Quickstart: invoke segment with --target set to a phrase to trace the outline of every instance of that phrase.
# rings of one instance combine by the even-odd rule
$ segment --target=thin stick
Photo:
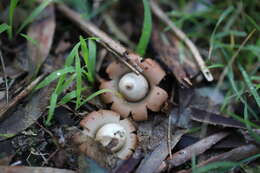
[[[150,1],[150,2],[153,13],[167,25],[171,28],[171,29],[176,35],[179,39],[183,41],[190,50],[198,65],[205,78],[209,81],[213,81],[213,77],[211,73],[205,64],[205,63],[198,50],[194,44],[185,34],[185,33],[175,26],[174,24],[166,15],[161,9],[157,3],[154,0]]]
[[[60,149],[56,149],[53,153],[51,153],[49,157],[45,160],[44,161],[41,166],[43,167],[44,165],[48,164],[49,161],[56,155],[59,150],[60,152]]]
[[[130,51],[123,46],[119,43],[115,41],[93,24],[90,22],[83,19],[82,18],[80,14],[72,10],[65,5],[61,3],[58,3],[57,6],[58,10],[60,11],[67,17],[75,23],[85,32],[90,36],[100,38],[96,41],[98,42],[102,45],[109,51],[113,53],[118,59],[133,71],[137,74],[139,74],[143,71],[141,67],[135,63],[131,61],[131,57]]]
[[[55,137],[52,132],[47,129],[41,125],[38,121],[34,122],[47,133],[53,138],[55,138]]]
[[[43,74],[37,78],[22,91],[15,97],[10,101],[12,102],[8,102],[10,103],[4,106],[4,107],[0,109],[0,121],[3,117],[4,119],[4,114],[11,108],[15,106],[18,102],[28,95],[29,95],[29,94],[34,88],[43,78],[46,75],[44,74]]]
[[[228,71],[228,70],[230,67],[234,62],[241,50],[245,45],[250,38],[251,38],[254,33],[255,33],[256,29],[255,29],[251,31],[239,47],[237,51],[235,53],[231,58],[224,70],[221,74],[219,78],[219,81],[216,88],[219,88],[220,86],[223,82],[224,78]]]
[[[168,130],[167,134],[168,148],[169,156],[171,160],[172,158],[172,153],[171,142],[172,144],[171,139],[171,117],[169,114],[168,123],[168,128],[167,132]]]
[[[5,64],[3,58],[1,50],[0,51],[0,58],[3,71],[5,83],[6,93],[5,92],[6,100],[6,104],[8,104],[9,100],[9,88],[7,80],[6,72],[5,68]]]

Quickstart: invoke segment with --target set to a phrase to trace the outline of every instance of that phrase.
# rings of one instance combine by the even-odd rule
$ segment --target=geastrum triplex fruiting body
[[[112,104],[111,109],[117,112],[125,118],[131,114],[134,120],[139,121],[146,120],[148,119],[147,108],[155,112],[158,112],[168,97],[168,95],[166,91],[158,86],[160,82],[166,75],[165,71],[153,60],[148,58],[142,61],[138,55],[132,54],[131,57],[133,58],[130,60],[139,65],[143,70],[143,75],[137,75],[124,65],[118,62],[113,62],[107,67],[106,72],[111,80],[107,81],[104,80],[101,82],[100,89],[108,88],[114,92],[108,92],[101,95],[103,101],[108,104]]]
[[[119,114],[115,112],[108,110],[98,110],[100,111],[95,111],[88,114],[80,123],[81,127],[83,127],[83,134],[92,138],[99,142],[105,147],[117,155],[118,158],[123,159],[127,159],[131,156],[137,145],[137,137],[135,133],[136,129],[130,120],[126,119],[121,119]],[[84,148],[83,146],[79,148]]]
[[[137,121],[148,120],[148,109],[155,112],[159,112],[163,104],[167,100],[168,96],[166,91],[158,86],[166,74],[162,68],[156,62],[151,59],[145,59],[143,62],[138,55],[131,54],[131,61],[143,69],[142,74],[137,75],[124,65],[118,62],[113,62],[106,68],[106,72],[111,80],[102,80],[101,82],[100,89],[109,89],[113,91],[102,94],[101,98],[105,103],[110,104],[113,111],[109,110],[100,110],[89,113],[80,123],[83,128],[83,134],[92,138],[97,141],[116,155],[119,159],[128,159],[133,153],[137,146],[137,137],[135,133],[136,129],[130,120],[126,118],[131,114],[133,119]],[[84,143],[79,147],[82,152],[86,151]]]

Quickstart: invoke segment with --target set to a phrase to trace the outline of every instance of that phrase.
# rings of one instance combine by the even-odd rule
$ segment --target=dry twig
[[[153,28],[152,37],[152,41],[153,47],[158,54],[161,60],[169,69],[175,77],[180,84],[188,88],[193,85],[189,79],[190,75],[185,71],[185,68],[186,64],[181,64],[179,61],[179,57],[178,50],[173,46],[169,43],[170,44],[165,44],[161,38],[160,35],[160,30],[155,25]],[[189,69],[191,68],[189,65]]]
[[[6,112],[13,107],[20,101],[30,93],[38,83],[42,80],[45,75],[46,74],[42,74],[42,75],[38,77],[22,91],[15,97],[8,103],[10,104],[4,105],[4,107],[0,109],[0,120],[3,119]]]
[[[0,52],[0,59],[1,63],[4,76],[5,83],[6,93],[5,92],[6,100],[6,104],[8,104],[9,100],[9,86],[8,85],[6,73],[4,60],[2,54],[1,49]]]
[[[133,53],[119,43],[115,41],[102,31],[93,24],[90,22],[83,19],[82,18],[80,14],[72,10],[65,5],[60,3],[56,5],[59,11],[60,11],[67,17],[74,22],[85,32],[90,36],[99,38],[98,42],[102,45],[109,51],[113,53],[117,58],[133,71],[138,74],[143,71],[141,67],[137,64],[131,61],[131,57]]]
[[[238,56],[238,55],[243,47],[244,47],[248,40],[252,37],[256,30],[255,28],[253,31],[251,31],[239,47],[237,51],[235,53],[231,58],[228,63],[228,64],[225,68],[221,74],[219,78],[219,80],[217,84],[217,87],[215,88],[219,88],[220,86],[223,82],[224,78],[228,72],[229,69],[235,61],[235,60]]]
[[[168,18],[155,1],[156,0],[153,0],[150,2],[153,13],[167,25],[171,28],[171,30],[175,33],[177,37],[183,41],[190,50],[194,57],[203,74],[208,81],[212,81],[213,79],[213,77],[211,73],[205,64],[205,63],[198,50],[194,44],[185,34],[185,33],[175,26],[173,22]]]
[[[213,112],[208,112],[204,110],[199,109],[194,107],[190,107],[191,113],[191,120],[200,122],[206,124],[223,126],[224,127],[228,127],[242,129],[246,129],[246,126],[242,123],[234,119],[229,117],[225,117],[219,114],[211,113]]]

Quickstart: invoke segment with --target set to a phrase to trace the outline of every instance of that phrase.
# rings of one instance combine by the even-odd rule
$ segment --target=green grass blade
[[[74,90],[68,93],[59,101],[59,105],[62,105],[67,103],[71,101],[75,98],[76,98],[76,90]],[[82,91],[86,90],[88,88],[82,88]],[[82,104],[79,106],[80,107]]]
[[[93,39],[88,39],[88,48],[85,39],[82,39],[84,38],[80,36],[80,40],[81,48],[83,59],[85,64],[84,67],[87,67],[87,71],[84,71],[84,73],[89,81],[92,83],[94,82],[95,72],[96,54],[96,45]]]
[[[88,58],[89,57],[87,66],[89,75],[89,81],[93,83],[94,82],[95,74],[96,57],[96,44],[94,40],[90,39],[88,41],[89,54]]]
[[[107,9],[115,3],[119,1],[117,0],[111,0],[107,1],[103,1],[103,2],[100,7],[94,10],[93,9],[89,15],[85,13],[85,14],[82,15],[87,17],[86,18],[89,20],[96,16],[102,12]]]
[[[192,157],[192,161],[191,159],[192,165],[192,173],[197,173],[197,172],[196,169],[197,171],[196,162],[196,158],[193,152]]]
[[[7,133],[5,134],[0,134],[0,137],[9,138],[11,138],[15,136],[17,134]]]
[[[239,92],[234,80],[230,79],[230,75],[228,74],[229,79],[231,83],[231,86],[233,90],[238,97],[238,98],[244,105],[247,104],[245,100],[241,94],[240,92]],[[253,116],[254,114],[254,116],[258,121],[259,118],[251,107],[248,107],[248,108],[250,112],[250,114],[251,112]]]
[[[234,114],[236,113],[230,112],[226,112],[226,113],[236,120],[242,123],[247,124],[247,123],[252,127],[256,128],[260,128],[260,126],[250,121],[246,121],[238,115]]]
[[[257,84],[256,87],[257,90],[260,89],[260,84]]]
[[[28,41],[32,43],[32,44],[36,46],[39,45],[37,40],[36,40],[29,36],[25,34],[20,33],[21,36],[23,37]]]
[[[196,173],[203,173],[214,172],[214,170],[218,170],[222,169],[221,173],[222,172],[225,172],[234,167],[240,166],[245,163],[248,162],[249,162],[256,159],[260,157],[260,154],[255,154],[257,155],[254,155],[250,157],[245,159],[238,162],[232,162],[226,161],[224,162],[220,161],[222,162],[216,162],[208,164],[202,167],[196,169]]]
[[[215,169],[223,168],[227,169],[231,169],[230,168],[240,165],[238,163],[225,161],[226,162],[219,162],[211,163],[202,167],[196,169],[196,173],[207,173],[214,170]]]
[[[232,96],[232,91],[230,90],[229,89],[225,95],[224,99],[221,106],[220,111],[222,112],[228,107],[230,100]]]
[[[143,0],[144,8],[144,19],[142,33],[136,49],[136,52],[142,56],[144,56],[145,53],[149,42],[150,40],[152,29],[152,18],[150,6],[148,0]]]
[[[51,121],[53,117],[54,112],[57,105],[57,99],[60,94],[68,87],[75,78],[77,74],[73,74],[69,79],[70,80],[66,80],[67,74],[70,73],[75,72],[75,68],[69,65],[72,65],[74,61],[74,57],[77,55],[80,44],[78,44],[80,43],[76,44],[70,53],[65,62],[64,68],[55,72],[54,72],[51,74],[43,81],[38,85],[36,89],[38,89],[43,87],[47,85],[54,80],[58,78],[59,78],[59,80],[54,92],[53,93],[51,97],[50,104],[49,112],[48,113],[48,117],[45,123],[46,125],[50,125]]]
[[[246,14],[245,15],[246,17],[251,24],[254,25],[254,26],[260,33],[260,27],[255,21],[253,18]]]
[[[73,64],[74,60],[79,48],[80,44],[81,43],[77,43],[73,48],[70,53],[66,59],[65,64],[65,66],[71,66]]]
[[[66,67],[60,70],[58,70],[52,73],[48,76],[41,82],[36,86],[35,90],[37,90],[46,86],[52,82],[53,81],[65,74],[75,72],[75,71],[74,67]]]
[[[81,99],[82,82],[81,66],[80,59],[78,52],[76,54],[75,61],[76,77],[76,99],[77,97],[76,102],[76,109],[78,109],[80,105]]]
[[[68,79],[70,80],[66,80],[67,74],[64,74],[63,76],[62,74],[58,81],[57,85],[54,92],[59,96],[65,89],[69,87],[69,86],[75,78],[76,76],[76,74],[74,74]]]
[[[57,83],[56,87],[54,91],[58,96],[63,92],[63,88],[67,87],[65,86],[66,78],[66,76],[68,75],[64,74],[62,75],[61,75]]]
[[[80,107],[85,104],[92,99],[97,96],[103,93],[108,92],[112,92],[112,90],[108,89],[104,89],[100,90],[96,92],[92,93],[92,94],[82,101],[79,107]],[[76,90],[72,91],[68,93],[63,97],[59,103],[61,105],[65,104],[69,102],[75,98],[76,98],[76,91],[74,91]],[[87,88],[83,88],[84,91]]]
[[[57,85],[55,91],[57,94],[58,95],[64,91],[65,89],[69,84],[68,82],[71,80],[64,81],[66,80],[67,74],[67,73],[64,74],[60,76],[62,77],[60,77]],[[72,65],[73,65],[75,57],[78,51],[80,45],[79,43],[75,45],[70,53],[66,59],[64,66],[67,67],[71,66]],[[73,75],[74,77],[72,80],[74,80],[75,75]],[[65,81],[65,84],[64,82]]]
[[[208,59],[211,59],[212,53],[214,48],[213,46],[215,38],[215,35],[218,28],[222,22],[234,9],[234,8],[235,7],[231,6],[225,10],[220,17],[216,25],[210,38],[210,46]]]
[[[229,81],[231,85],[231,87],[233,91],[238,97],[238,98],[243,104],[247,104],[245,100],[239,91],[239,89],[237,85],[236,84],[234,77],[233,71],[231,65],[228,69],[227,76]],[[255,116],[254,117],[258,120],[259,118],[254,111],[249,105],[248,108],[251,114]]]
[[[81,51],[83,58],[85,64],[88,64],[88,62],[89,56],[88,58],[89,53],[85,39],[81,36],[80,37],[80,41]]]
[[[187,130],[187,134],[190,134],[195,133],[201,131],[201,127],[192,127],[194,128],[190,128]]]
[[[215,35],[215,39],[220,39],[224,37],[232,35],[232,36],[241,37],[245,37],[248,35],[246,34],[248,33],[239,31],[233,30],[230,30],[226,31],[220,32],[216,34]]]
[[[240,165],[241,164],[248,162],[249,162],[256,159],[260,157],[260,154],[256,154],[252,156],[247,158],[240,161]]]
[[[226,66],[223,64],[214,64],[207,67],[210,69],[217,68],[224,68]]]
[[[60,77],[57,85],[55,91],[58,94],[56,95],[60,95],[61,91],[62,93],[64,89],[65,91],[65,89],[69,84],[68,82],[71,80],[64,81],[66,80],[67,74],[67,73],[64,74],[60,76]],[[78,51],[80,45],[79,43],[75,45],[70,53],[66,59],[64,66],[67,67],[71,66],[73,64],[75,56]],[[74,77],[75,79],[75,75],[73,75]],[[65,81],[65,84],[64,82]]]
[[[9,29],[11,27],[5,23],[4,23],[0,25],[0,34],[5,31]]]
[[[66,3],[69,6],[76,11],[80,13],[86,13],[88,16],[91,12],[91,5],[89,1],[90,0],[63,0],[59,1],[62,3]]]
[[[48,113],[48,115],[47,120],[43,123],[47,126],[50,126],[51,125],[51,121],[53,118],[54,112],[57,104],[57,100],[58,96],[56,93],[52,93],[50,100],[50,105]]]
[[[248,130],[250,136],[251,136],[258,142],[260,142],[260,136],[258,135],[253,131],[251,126],[250,123],[248,116],[248,108],[246,104],[244,107],[244,119],[246,123],[246,126]]]
[[[258,106],[259,108],[260,106],[260,98],[256,90],[256,89],[251,81],[250,77],[249,76],[242,66],[241,65],[240,63],[238,66],[241,72],[246,84],[247,84],[248,87],[250,92],[253,96]]]
[[[65,104],[69,102],[73,99],[76,98],[76,91],[74,91],[76,90],[72,91],[68,93],[60,100],[59,104],[61,105]]]
[[[78,51],[80,45],[78,42],[73,48],[70,53],[66,59],[64,66],[67,67],[71,66],[72,65],[73,65],[75,57]],[[55,90],[55,92],[59,95],[65,88],[67,84],[66,85],[66,81],[65,84],[63,83],[66,79],[66,74],[63,74],[59,79],[57,86]]]
[[[255,80],[260,81],[260,76],[251,76],[251,80]]]
[[[92,99],[97,96],[106,92],[114,92],[112,90],[108,89],[102,89],[93,93],[89,96],[83,101],[82,102],[80,106],[84,105],[85,104]]]
[[[14,12],[19,0],[11,0],[9,9],[8,20],[10,28],[9,27],[8,33],[8,37],[10,41],[13,37],[13,22]]]
[[[45,9],[53,0],[44,0],[39,6],[32,11],[32,12],[25,20],[18,29],[17,31],[17,35],[19,33],[29,24]]]

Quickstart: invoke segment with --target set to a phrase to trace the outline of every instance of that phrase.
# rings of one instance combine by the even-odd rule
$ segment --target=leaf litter
[[[209,52],[205,51],[205,44],[200,44],[201,40],[191,39],[192,33],[186,36],[185,32],[189,32],[181,22],[192,21],[196,24],[196,13],[196,9],[191,10],[187,9],[191,16],[183,16],[183,21],[176,22],[176,27],[168,16],[181,17],[176,10],[168,13],[163,12],[171,8],[170,4],[144,0],[142,4],[130,2],[117,2],[107,5],[100,3],[89,4],[85,9],[101,11],[90,13],[91,20],[85,20],[77,10],[82,8],[80,4],[76,9],[66,6],[64,2],[53,4],[49,1],[38,3],[26,20],[9,31],[9,23],[0,24],[1,38],[0,43],[6,70],[1,69],[0,96],[0,146],[11,151],[0,153],[0,163],[7,166],[0,166],[0,171],[7,173],[11,171],[68,173],[79,172],[163,172],[172,171],[186,173],[196,170],[202,172],[216,167],[223,161],[227,162],[227,168],[239,167],[245,163],[253,163],[259,151],[255,143],[258,125],[258,120],[251,117],[240,116],[242,110],[253,108],[249,112],[258,112],[258,96],[255,80],[250,79],[251,73],[257,76],[257,69],[249,73],[249,66],[238,65],[233,74],[227,70],[228,76],[235,93],[230,92],[225,79],[221,79],[223,85],[216,84],[219,76],[215,74],[217,68],[221,71],[225,63],[207,65],[213,62],[214,58],[223,54],[227,57],[224,46],[217,42],[217,33],[220,27],[227,18],[221,18],[214,31],[207,41]],[[81,134],[79,138],[75,140],[75,134],[80,134],[79,121],[92,111],[111,108],[111,104],[104,104],[97,95],[107,92],[98,90],[98,83],[102,83],[103,79],[110,80],[105,72],[107,65],[116,60],[129,70],[139,75],[145,73],[147,69],[138,61],[139,57],[143,63],[146,56],[153,58],[163,67],[167,74],[158,85],[167,91],[170,97],[159,113],[148,110],[149,117],[148,121],[133,122],[138,129],[136,133],[139,141],[137,148],[128,160],[120,160],[112,153],[94,140]],[[67,73],[54,76],[49,75],[49,82],[39,86],[40,90],[34,91],[33,81],[38,84],[42,77],[62,67],[70,50],[79,40],[81,34],[81,43],[89,36],[90,47],[76,51],[76,62],[69,65]],[[60,76],[66,76],[62,82],[73,81],[73,76],[67,80],[67,75],[75,72],[77,81],[67,84],[59,94],[53,95],[57,82],[52,82]],[[81,76],[84,63],[97,55],[97,59],[92,61],[92,67],[84,74],[93,79],[87,80]],[[107,19],[101,15],[108,14],[114,25],[119,28],[111,30],[115,37],[111,37],[110,29],[101,23]],[[236,57],[226,68],[239,61],[238,54],[246,45],[245,40],[232,57]],[[127,7],[138,13],[119,13],[118,9]],[[34,6],[34,4],[18,2],[17,6],[21,9]],[[79,152],[79,143],[85,147],[85,155]],[[47,117],[48,108],[54,115],[50,121]],[[243,79],[245,83],[234,81],[234,74],[239,78]],[[8,3],[4,2],[0,6],[0,10],[8,7]],[[226,15],[232,15],[234,8],[229,8]],[[144,15],[143,18],[132,20],[136,15]],[[10,40],[10,33],[21,33],[13,36],[14,40]],[[210,54],[210,61],[203,57],[206,53]],[[252,32],[246,39],[250,44],[251,35],[256,34]],[[96,48],[92,41],[94,39],[99,43]],[[133,52],[129,47],[138,51],[141,56]],[[85,94],[90,95],[89,99],[83,100]],[[210,83],[205,81],[213,80],[212,73],[216,81]],[[217,45],[221,51],[215,54]],[[120,93],[116,93],[116,97],[123,98]],[[5,103],[7,93],[9,97],[9,102]],[[124,37],[121,45],[117,40],[122,40],[122,33]],[[250,19],[250,23],[255,25],[254,19]],[[110,20],[106,22],[108,26],[112,26]],[[141,38],[136,47],[137,38]],[[108,5],[115,11],[108,10]],[[238,105],[239,99],[243,104]],[[152,19],[150,13],[155,14]],[[143,31],[140,29],[143,22]]]

